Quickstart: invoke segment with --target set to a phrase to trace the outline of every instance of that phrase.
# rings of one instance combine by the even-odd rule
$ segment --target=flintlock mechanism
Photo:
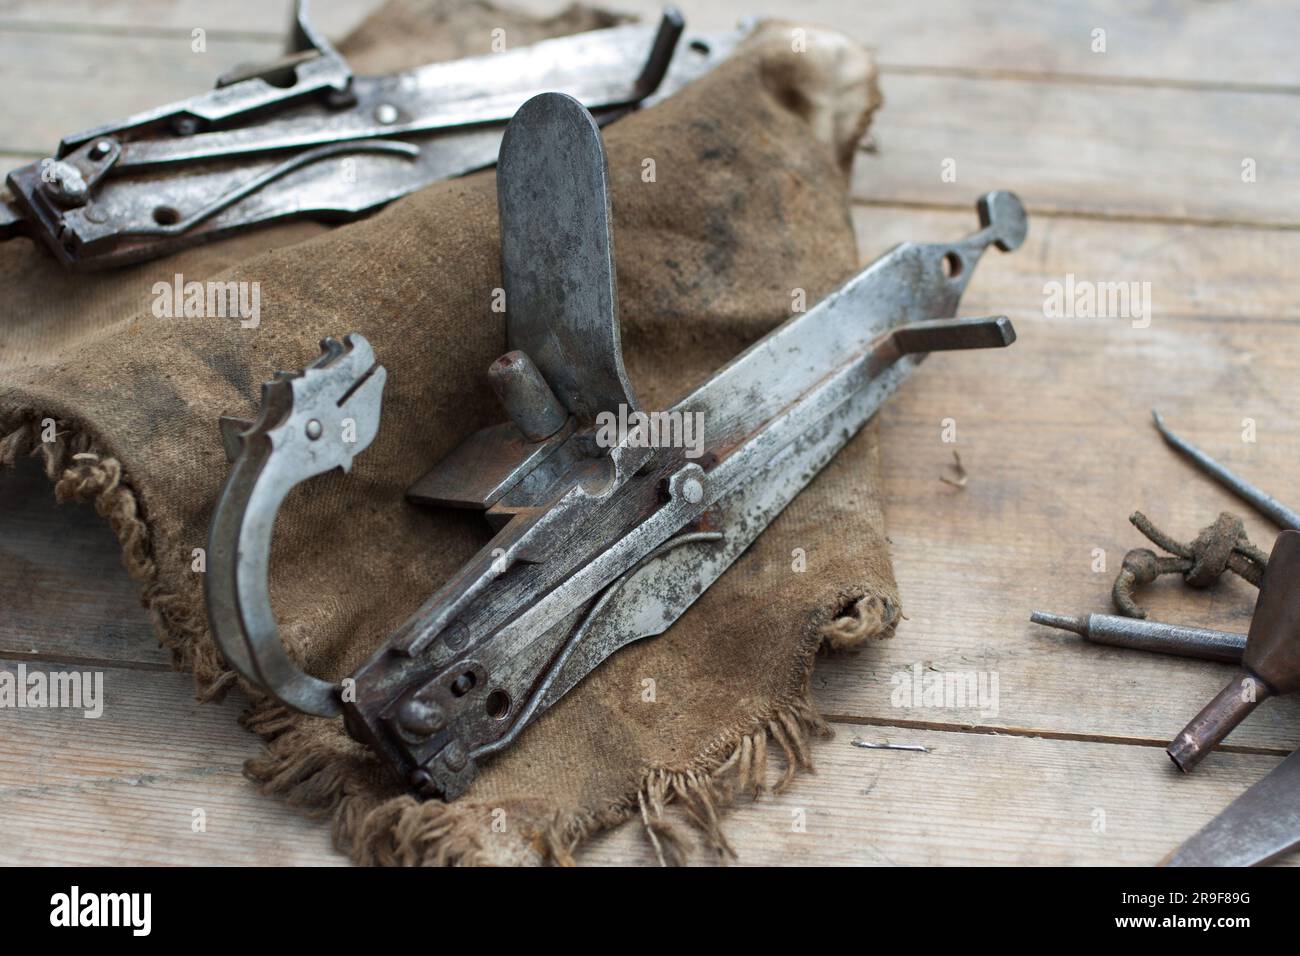
[[[624,371],[620,342],[605,156],[597,123],[579,101],[548,92],[530,99],[511,120],[501,145],[497,176],[507,308],[507,353],[487,370],[510,420],[471,435],[407,494],[412,503],[482,509],[497,533],[351,676],[353,694],[298,669],[285,656],[267,600],[267,562],[275,510],[292,485],[350,461],[372,441],[378,428],[384,373],[363,336],[325,342],[323,356],[303,372],[266,384],[258,422],[224,426],[234,464],[212,522],[206,590],[212,629],[229,663],[251,682],[298,711],[344,718],[350,734],[372,747],[417,793],[453,799],[466,789],[481,762],[513,743],[525,728],[621,646],[665,632],[832,458],[930,351],[1008,346],[1015,338],[1007,317],[953,318],[962,293],[986,247],[1014,250],[1026,237],[1026,214],[1014,194],[994,191],[979,200],[980,230],[954,243],[899,245],[807,312],[794,315],[662,414],[704,422],[701,450],[657,444]],[[615,415],[638,423],[615,441],[604,440],[597,421]],[[352,421],[352,444],[343,440],[344,419]]]

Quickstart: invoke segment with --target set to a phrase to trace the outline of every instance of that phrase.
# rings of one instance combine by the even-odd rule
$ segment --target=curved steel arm
[[[272,534],[278,509],[294,485],[338,467],[349,470],[354,457],[368,447],[377,433],[386,370],[375,362],[373,351],[365,338],[354,333],[343,340],[324,339],[321,358],[300,373],[278,373],[275,381],[263,384],[261,412],[257,421],[234,437],[233,468],[217,500],[209,540],[205,594],[211,631],[228,663],[245,678],[290,707],[319,716],[335,716],[342,712],[336,685],[301,671],[284,650],[269,600],[268,569]]]

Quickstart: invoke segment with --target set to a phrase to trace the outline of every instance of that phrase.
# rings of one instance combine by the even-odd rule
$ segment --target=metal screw
[[[383,103],[376,107],[374,114],[376,121],[384,125],[391,125],[397,122],[400,114],[397,108],[391,104]]]
[[[323,432],[322,424],[319,420],[313,419],[306,424],[306,434],[309,439],[316,440],[320,438]]]

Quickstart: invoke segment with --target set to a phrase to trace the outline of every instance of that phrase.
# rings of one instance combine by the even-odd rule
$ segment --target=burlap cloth
[[[361,331],[390,373],[379,436],[347,476],[335,472],[298,488],[280,514],[272,560],[272,597],[285,641],[305,670],[333,680],[346,676],[490,535],[480,514],[419,509],[404,502],[403,491],[470,432],[503,419],[485,383],[486,366],[504,350],[503,317],[490,307],[500,284],[495,183],[491,171],[430,187],[361,222],[331,229],[312,224],[287,225],[114,273],[71,277],[26,239],[0,247],[0,276],[9,309],[0,328],[0,462],[39,455],[61,499],[91,500],[122,541],[123,558],[179,667],[194,671],[201,699],[217,698],[235,683],[207,631],[200,574],[192,570],[192,549],[204,547],[213,503],[228,469],[218,437],[218,415],[254,416],[262,380],[315,359],[320,337]],[[739,794],[758,794],[809,764],[809,741],[826,729],[809,702],[809,676],[818,646],[849,647],[891,630],[898,608],[879,501],[875,426],[862,432],[669,632],[618,652],[485,768],[468,793],[453,804],[413,799],[338,723],[290,713],[253,693],[247,724],[267,741],[246,772],[267,791],[332,821],[337,844],[359,862],[376,863],[566,862],[584,835],[640,816],[661,859],[682,860],[693,841],[673,817],[690,819],[708,846],[731,853],[719,824],[720,808]],[[814,303],[859,268],[847,193],[848,160],[878,101],[870,59],[861,48],[833,32],[808,31],[805,52],[795,52],[789,26],[768,25],[728,63],[667,101],[607,128],[623,346],[630,377],[645,407],[662,407],[788,316],[796,288]],[[543,20],[481,4],[390,3],[339,46],[361,72],[486,51],[492,27],[504,26],[511,44],[610,24],[611,16],[580,7]],[[152,284],[176,275],[261,282],[261,327],[243,330],[233,319],[158,319],[149,311]],[[57,420],[57,440],[40,441],[45,418]],[[641,179],[646,157],[656,159],[656,182]],[[784,770],[766,772],[769,744]]]

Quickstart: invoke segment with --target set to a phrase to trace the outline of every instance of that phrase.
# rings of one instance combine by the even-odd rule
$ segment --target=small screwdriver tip
[[[1042,625],[1071,631],[1078,634],[1083,635],[1085,630],[1083,620],[1076,618],[1047,612],[1035,611],[1031,613],[1031,622]]]

